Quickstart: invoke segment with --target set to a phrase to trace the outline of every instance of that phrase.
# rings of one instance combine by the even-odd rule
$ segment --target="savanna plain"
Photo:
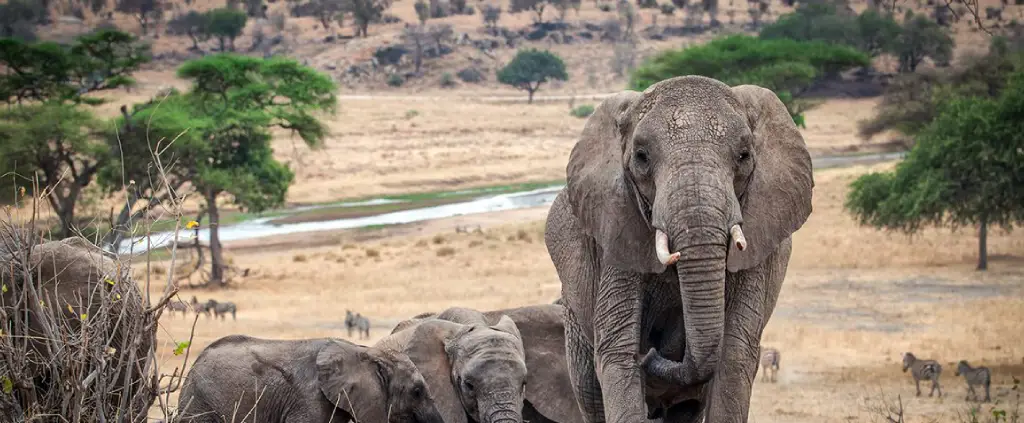
[[[751,401],[750,422],[879,422],[888,406],[901,400],[907,422],[954,421],[977,404],[965,402],[966,384],[952,373],[961,359],[992,369],[992,403],[981,405],[981,412],[1013,406],[1013,377],[1024,378],[1024,237],[994,227],[988,234],[989,271],[975,271],[978,247],[976,229],[927,229],[911,237],[860,226],[842,207],[851,182],[860,174],[893,168],[894,161],[816,170],[812,215],[794,236],[793,253],[778,303],[761,343],[782,352],[777,382],[762,382],[759,370]],[[560,296],[560,284],[543,242],[546,206],[467,215],[394,226],[302,233],[224,243],[230,265],[250,271],[221,290],[180,287],[179,299],[231,301],[238,305],[237,320],[165,312],[159,328],[157,353],[162,369],[189,368],[184,355],[174,355],[176,345],[191,338],[190,361],[211,342],[230,333],[280,339],[339,337],[369,345],[386,335],[396,323],[420,313],[461,306],[487,310],[551,302]],[[274,154],[294,169],[296,178],[288,193],[289,207],[346,200],[564,181],[566,160],[585,121],[570,115],[570,104],[597,104],[590,96],[623,88],[624,78],[586,77],[588,63],[607,60],[612,51],[554,45],[578,77],[542,89],[535,104],[497,99],[522,94],[493,84],[454,90],[410,87],[402,92],[368,91],[342,86],[339,111],[327,119],[329,135],[320,149],[311,150],[286,132],[275,133]],[[828,99],[807,112],[803,137],[812,156],[882,150],[888,145],[885,135],[867,141],[857,138],[857,122],[874,114],[876,99]],[[356,56],[377,38],[395,36],[400,26],[375,27],[370,39],[355,39],[342,50],[316,51],[300,37],[323,38],[327,31],[297,33],[295,56],[309,57],[315,67]],[[943,364],[942,397],[916,396],[910,374],[900,372],[902,354],[907,351]],[[144,101],[166,86],[186,86],[170,70],[157,67],[135,74],[140,85],[129,93],[104,93],[113,100],[105,112],[114,115],[118,105]],[[140,257],[134,264],[141,280],[149,279],[153,296],[159,297],[172,265],[161,255],[149,262]],[[349,338],[343,323],[346,309],[368,317],[372,325],[370,339]],[[408,21],[416,19],[410,2],[398,3],[395,14]],[[640,57],[672,43],[652,41],[637,47]],[[170,38],[155,43],[156,53],[173,48]],[[448,18],[457,26],[470,25],[468,16]],[[584,1],[583,17],[601,13]],[[198,203],[193,197],[184,202],[187,216]],[[528,16],[509,16],[527,23]],[[187,257],[175,266],[187,268]],[[468,226],[482,231],[456,231]]]
[[[752,399],[751,422],[871,421],[880,416],[876,409],[901,395],[909,422],[948,418],[967,411],[964,382],[951,374],[961,358],[993,369],[993,400],[1002,403],[1011,400],[1012,376],[1024,374],[1024,319],[1024,258],[1024,241],[1014,234],[995,231],[989,235],[990,271],[974,271],[978,241],[973,230],[930,229],[911,237],[860,227],[841,207],[850,182],[865,172],[892,168],[893,162],[815,171],[814,213],[794,238],[794,251],[779,302],[761,343],[781,350],[782,358],[777,383],[756,382]],[[181,300],[214,298],[239,304],[237,321],[198,318],[192,346],[196,352],[221,336],[238,333],[267,338],[347,337],[343,324],[346,309],[368,316],[373,324],[370,340],[351,340],[369,344],[386,335],[394,324],[419,313],[460,305],[485,310],[551,302],[560,295],[560,285],[542,240],[547,206],[463,216],[392,227],[292,235],[225,243],[234,266],[252,269],[225,291],[182,290]],[[333,129],[338,141],[327,144],[326,153],[292,150],[288,140],[278,140],[279,154],[295,155],[299,181],[292,191],[292,202],[321,201],[333,197],[463,188],[559,178],[582,122],[568,115],[564,104],[520,105],[399,100],[365,100],[344,106]],[[812,152],[828,151],[836,133],[853,133],[856,114],[871,110],[871,101],[849,101],[812,110],[804,136]],[[943,379],[943,398],[915,397],[912,379],[899,368],[904,351],[940,361],[946,369]],[[176,343],[190,338],[194,316],[173,314],[163,318],[158,351],[166,369],[181,365],[182,357],[171,354]],[[158,296],[166,263],[157,262],[153,292]],[[478,225],[483,233],[458,233],[455,228]],[[468,124],[463,117],[470,109],[475,117]],[[418,117],[407,118],[409,109],[419,110]],[[434,124],[419,124],[427,116]]]

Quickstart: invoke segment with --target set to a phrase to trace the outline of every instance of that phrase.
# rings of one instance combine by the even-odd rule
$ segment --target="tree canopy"
[[[528,92],[528,102],[532,103],[534,93],[539,89],[540,85],[550,80],[567,80],[568,76],[564,63],[561,58],[551,52],[534,49],[519,50],[515,57],[504,67],[497,72],[497,78],[499,82]]]
[[[86,95],[93,92],[112,89],[134,83],[130,75],[149,59],[148,47],[138,43],[134,37],[117,31],[103,30],[82,36],[69,46],[62,46],[55,43],[28,43],[14,39],[0,39],[0,100],[9,104],[0,114],[0,174],[15,172],[26,179],[36,174],[49,202],[60,222],[59,236],[66,237],[72,235],[75,228],[75,208],[84,190],[92,181],[109,156],[101,143],[100,124],[90,113],[77,107],[81,103],[96,104],[101,101]],[[20,185],[32,185],[23,180]]]
[[[875,116],[859,123],[859,135],[864,138],[870,138],[885,131],[894,130],[908,136],[914,136],[930,123],[937,116],[940,103],[950,96],[961,95],[995,97],[1005,88],[1010,74],[1024,70],[1024,49],[1004,37],[998,36],[992,39],[990,49],[985,55],[963,56],[957,66],[939,71],[929,70],[899,76],[888,86],[883,94],[881,103],[877,106]]]
[[[851,68],[868,65],[871,61],[866,54],[852,47],[818,41],[799,41],[787,39],[763,39],[742,35],[735,35],[716,39],[704,45],[663,52],[653,58],[633,72],[630,84],[632,89],[643,90],[659,81],[682,75],[701,75],[717,79],[729,85],[754,84],[773,90],[787,106],[798,124],[803,125],[802,109],[795,99],[820,78],[836,75],[840,72]]]
[[[248,17],[245,12],[228,8],[219,8],[207,12],[206,17],[206,31],[210,36],[217,37],[221,53],[222,52],[235,49],[234,42],[237,37],[241,35],[246,25]]]
[[[124,129],[119,137],[107,139],[114,157],[102,174],[102,183],[111,189],[120,189],[124,180],[136,181],[128,194],[135,200],[118,216],[125,218],[116,225],[115,243],[133,227],[132,219],[169,197],[179,187],[187,181],[204,199],[211,234],[210,245],[213,264],[211,282],[223,283],[223,265],[218,234],[219,216],[218,197],[228,193],[231,202],[244,210],[258,212],[283,204],[287,190],[293,179],[292,170],[272,157],[270,128],[277,127],[293,130],[310,146],[320,145],[326,135],[326,128],[314,114],[333,111],[336,104],[335,85],[329,77],[289,59],[262,59],[224,53],[187,62],[178,69],[178,76],[192,82],[192,88],[184,94],[172,93],[168,97],[137,106],[119,121]],[[152,152],[161,150],[166,164],[173,164],[173,171],[162,180],[155,177],[156,168],[143,164],[153,161]]]
[[[1008,229],[1024,221],[1024,122],[1019,118],[1024,111],[1024,72],[1017,71],[1009,79],[1005,89],[995,98],[960,94],[953,95],[939,105],[937,117],[917,134],[915,145],[893,172],[866,174],[853,182],[845,206],[861,224],[914,234],[924,226],[950,226],[955,228],[970,225],[979,225],[979,247],[978,270],[987,269],[987,229],[989,225],[998,225]]]

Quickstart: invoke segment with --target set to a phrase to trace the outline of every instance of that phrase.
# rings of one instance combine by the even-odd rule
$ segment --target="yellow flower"
[[[86,319],[87,321],[88,315],[84,313],[80,315],[81,320],[85,321]]]
[[[115,285],[115,281],[111,279],[107,278],[106,281],[109,285]]]
[[[26,188],[24,187],[20,187],[19,190],[20,196],[23,197],[26,195]]]
[[[119,300],[121,299],[121,295],[119,294],[115,294],[115,301]]]
[[[68,303],[67,308],[70,313],[74,313],[74,311],[71,305],[69,304]]]
[[[41,300],[39,302],[40,307],[45,307],[45,301]]]
[[[186,223],[186,229],[194,229],[198,227],[199,225],[199,223],[198,222],[193,220]]]

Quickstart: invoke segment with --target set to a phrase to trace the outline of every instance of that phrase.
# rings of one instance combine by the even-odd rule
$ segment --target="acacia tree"
[[[78,38],[70,48],[49,42],[30,44],[11,39],[0,39],[0,96],[0,100],[9,104],[0,116],[0,168],[32,171],[37,174],[48,201],[60,222],[59,236],[65,237],[73,235],[76,206],[85,187],[91,183],[99,169],[109,157],[106,148],[100,148],[97,129],[99,125],[89,113],[79,109],[79,103],[98,104],[98,100],[85,94],[134,84],[130,75],[149,59],[148,47],[138,43],[134,37],[118,31],[103,30]]]
[[[518,52],[511,62],[497,72],[498,82],[509,85],[528,92],[528,103],[532,103],[534,93],[539,89],[540,85],[552,79],[564,81],[568,79],[564,63],[558,56],[548,51],[542,51],[534,49],[526,49]]]
[[[860,224],[913,234],[925,226],[949,226],[955,228],[971,225],[978,228],[978,271],[987,269],[987,236],[989,224],[1009,229],[1024,222],[1024,146],[1024,124],[1019,117],[1024,107],[1024,72],[1015,72],[999,97],[957,96],[942,103],[936,118],[918,134],[915,145],[893,172],[867,174],[853,182],[845,206],[858,220]]]
[[[185,14],[177,16],[172,19],[168,22],[168,30],[174,35],[187,35],[191,40],[193,44],[191,49],[195,51],[199,51],[199,41],[206,41],[209,37],[208,29],[209,23],[208,15],[197,11],[192,10]]]
[[[157,22],[162,18],[164,9],[163,0],[117,0],[115,7],[115,11],[131,15],[139,22],[141,30],[142,36],[146,36],[151,25]]]
[[[930,58],[938,64],[942,65],[948,63],[952,57],[954,42],[946,29],[923,15],[915,15],[908,9],[902,29],[894,44],[892,53],[899,58],[899,73],[913,73],[925,58]]]
[[[122,119],[122,123],[138,129],[120,141],[124,147],[110,146],[126,154],[125,160],[152,160],[152,152],[158,150],[156,143],[163,139],[166,147],[161,149],[177,169],[166,183],[141,188],[135,196],[143,200],[128,215],[134,214],[162,198],[169,198],[178,184],[187,181],[202,196],[209,226],[212,269],[210,283],[225,284],[222,250],[219,234],[220,208],[218,200],[226,195],[230,202],[247,211],[260,212],[283,204],[287,190],[293,179],[292,171],[273,157],[270,145],[272,126],[293,130],[310,146],[319,146],[326,134],[326,127],[312,114],[321,111],[333,111],[336,104],[335,85],[329,77],[289,59],[262,59],[230,54],[220,54],[184,63],[178,71],[179,77],[192,81],[192,88],[185,94],[171,96],[155,105],[143,105]],[[144,165],[112,166],[107,180],[132,179],[138,181],[150,178],[155,170]],[[132,174],[117,174],[121,168]],[[176,137],[174,144],[165,142]]]
[[[345,11],[352,14],[356,29],[355,36],[368,37],[368,27],[370,23],[379,21],[383,14],[383,12],[389,8],[391,4],[391,0],[346,0],[346,4]]]
[[[247,16],[244,12],[227,8],[220,8],[207,12],[206,21],[206,30],[209,35],[217,37],[219,44],[220,51],[224,52],[227,48],[234,52],[235,48],[234,42],[236,38],[242,34],[247,22]]]

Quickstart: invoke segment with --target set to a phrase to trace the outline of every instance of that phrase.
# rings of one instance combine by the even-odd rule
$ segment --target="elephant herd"
[[[567,161],[566,186],[556,197],[546,217],[545,244],[562,286],[559,303],[480,313],[463,307],[419,316],[399,325],[392,334],[372,347],[337,340],[273,341],[237,336],[220,339],[199,356],[181,396],[183,409],[237,416],[260,415],[258,421],[347,421],[516,423],[526,421],[637,423],[655,419],[664,422],[747,422],[752,385],[759,366],[761,335],[774,309],[790,260],[793,233],[805,223],[812,210],[813,173],[809,152],[787,108],[771,90],[751,85],[731,87],[712,78],[685,76],[660,81],[642,92],[624,91],[605,99],[588,119]]]
[[[572,397],[564,351],[564,333],[561,305],[550,304],[487,312],[464,308],[451,308],[438,313],[426,313],[402,322],[373,346],[363,346],[339,339],[273,340],[234,335],[216,340],[198,356],[179,394],[178,413],[185,422],[279,422],[442,423],[505,423],[538,422],[582,423],[582,416]]]

